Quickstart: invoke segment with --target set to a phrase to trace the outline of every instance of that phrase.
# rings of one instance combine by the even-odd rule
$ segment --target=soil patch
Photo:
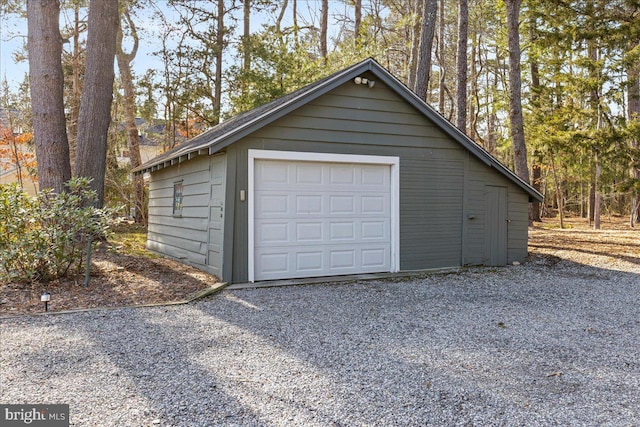
[[[200,291],[219,283],[217,278],[199,270],[170,259],[145,255],[122,254],[116,246],[103,244],[93,251],[90,281],[88,287],[84,286],[84,274],[44,283],[0,285],[0,316],[40,313],[44,312],[44,304],[39,300],[44,291],[51,293],[50,312],[101,307],[117,307],[181,301]]]
[[[565,228],[561,229],[558,219],[547,219],[543,222],[534,224],[529,230],[529,253],[532,258],[545,259],[549,262],[556,263],[560,260],[565,260],[601,268],[638,273],[640,269],[640,225],[633,228],[629,227],[627,218],[613,217],[602,221],[601,230],[594,230],[584,218],[573,218],[565,219]]]

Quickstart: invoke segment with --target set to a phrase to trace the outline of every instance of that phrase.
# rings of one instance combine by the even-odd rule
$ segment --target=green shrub
[[[115,209],[98,209],[93,207],[97,199],[96,193],[89,186],[89,178],[73,178],[67,184],[67,191],[60,194],[48,190],[40,191],[36,197],[29,197],[16,185],[0,185],[0,282],[20,281],[25,282],[46,281],[65,276],[82,268],[83,257],[89,237],[105,237],[109,231],[109,225],[114,222]]]

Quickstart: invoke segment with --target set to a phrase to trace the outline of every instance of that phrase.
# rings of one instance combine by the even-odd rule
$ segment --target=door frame
[[[254,220],[255,212],[254,190],[255,182],[255,160],[279,160],[304,161],[320,163],[345,163],[364,164],[387,165],[391,167],[390,174],[391,227],[390,234],[391,255],[390,264],[392,273],[399,271],[400,244],[399,239],[400,233],[399,208],[400,204],[399,167],[399,157],[393,156],[360,155],[346,154],[324,153],[268,150],[248,149],[248,156],[248,269],[248,279],[252,284],[255,280],[255,224]]]

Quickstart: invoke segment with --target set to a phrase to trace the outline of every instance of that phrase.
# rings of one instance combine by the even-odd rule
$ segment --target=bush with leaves
[[[40,191],[36,197],[29,197],[16,185],[0,185],[0,283],[48,281],[80,270],[89,237],[106,237],[109,231],[109,227],[114,221],[116,209],[99,209],[94,207],[97,197],[96,192],[90,189],[89,184],[90,180],[85,178],[73,178],[66,184],[67,191],[59,194],[46,190]]]

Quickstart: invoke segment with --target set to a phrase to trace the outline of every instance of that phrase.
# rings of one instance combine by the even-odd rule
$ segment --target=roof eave
[[[213,154],[244,137],[282,117],[300,106],[309,102],[341,85],[351,78],[352,74],[358,74],[363,72],[372,70],[371,66],[372,60],[369,59],[361,62],[338,73],[324,84],[311,88],[288,101],[276,107],[229,131],[188,150],[184,152],[176,151],[171,157],[159,159],[158,161],[141,165],[132,171],[138,174],[156,170],[162,168],[166,162],[185,154],[188,154],[208,148],[208,153]]]

